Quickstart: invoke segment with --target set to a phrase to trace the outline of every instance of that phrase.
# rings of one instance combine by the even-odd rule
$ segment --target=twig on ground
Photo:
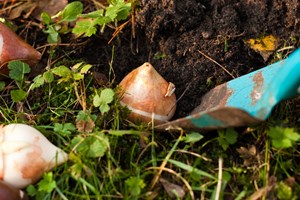
[[[207,55],[202,52],[203,51],[198,50],[199,53],[214,63],[220,67],[229,75],[234,79],[237,78],[232,74],[223,66],[217,62]]]
[[[180,135],[176,142],[165,158],[161,164],[159,168],[160,169],[155,175],[151,182],[150,186],[150,190],[153,189],[156,184],[157,183],[162,172],[168,162],[168,161],[175,150],[175,149],[181,140],[183,136],[183,131],[181,128],[180,132],[181,131]]]
[[[177,173],[173,170],[172,169],[163,167],[164,168],[160,167],[150,167],[145,170],[151,170],[153,169],[161,171],[165,171],[176,176],[177,177],[184,183],[186,187],[189,191],[191,199],[194,200],[195,198],[192,187],[190,185],[187,180],[183,178],[180,174],[181,173]]]
[[[222,181],[222,177],[223,163],[223,159],[221,158],[219,158],[219,167],[218,176],[218,180],[216,192],[215,200],[219,200],[221,191]]]

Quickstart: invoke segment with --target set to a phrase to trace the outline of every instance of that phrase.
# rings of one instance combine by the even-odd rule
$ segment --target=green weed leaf
[[[235,144],[237,141],[238,133],[233,129],[226,129],[225,134],[226,141],[230,144]]]
[[[204,171],[193,167],[182,162],[175,160],[170,159],[167,161],[177,166],[178,167],[183,169],[190,173],[194,173],[200,176],[204,176],[210,178],[214,180],[216,180],[216,178],[212,175]]]
[[[42,74],[44,75],[41,75],[41,74],[37,76],[33,79],[33,83],[32,83],[30,88],[33,90],[34,89],[40,87],[46,83],[51,83],[54,79],[53,73],[49,71],[47,71]]]
[[[96,18],[94,22],[96,24],[102,26],[113,21],[110,17],[104,16],[102,17]]]
[[[41,75],[36,76],[33,80],[33,84],[32,82],[31,87],[32,90],[36,88],[41,87],[45,82],[44,77]]]
[[[81,67],[80,72],[81,74],[85,74],[89,71],[92,66],[93,65],[87,64],[85,64]]]
[[[5,82],[4,81],[0,81],[0,91],[4,90],[5,86]]]
[[[276,188],[277,194],[278,199],[283,200],[292,200],[293,194],[292,188],[286,184],[282,181],[278,183]]]
[[[219,137],[217,139],[219,143],[224,150],[228,150],[226,149],[230,146],[229,145],[235,144],[237,141],[238,133],[233,129],[226,129],[224,130],[220,130],[218,131]]]
[[[126,185],[130,194],[132,195],[130,196],[136,197],[141,194],[142,189],[146,186],[146,185],[143,180],[144,179],[142,179],[138,177],[132,177],[128,178],[125,182]]]
[[[185,135],[187,136],[183,137],[183,140],[187,143],[193,143],[197,142],[203,138],[203,134],[202,136],[201,134],[197,132],[194,132],[190,133]]]
[[[32,185],[29,185],[26,189],[26,193],[30,196],[34,196],[38,193],[36,188]]]
[[[112,102],[114,98],[114,94],[115,94],[113,90],[109,88],[108,88],[101,90],[100,97],[98,94],[94,96],[93,103],[95,107],[99,107],[100,110],[102,114],[103,114],[109,111],[110,108],[108,104]]]
[[[66,21],[71,22],[76,20],[77,16],[81,14],[83,10],[83,4],[79,1],[75,1],[73,2],[68,4],[64,9],[61,14],[62,20],[62,21]]]
[[[14,102],[18,102],[24,100],[26,98],[27,94],[27,92],[23,91],[25,90],[19,89],[17,90],[11,90],[10,93],[11,97]]]
[[[39,191],[43,191],[49,193],[54,189],[56,188],[56,183],[54,179],[53,181],[53,174],[52,172],[48,172],[43,175],[43,179],[38,183],[38,189]]]
[[[76,137],[72,139],[71,146],[76,147],[75,151],[79,153],[88,157],[97,158],[104,156],[104,155],[107,150],[109,146],[109,142],[108,138],[105,134],[101,133],[99,134],[91,134],[85,137],[80,136],[76,136]]]
[[[72,30],[72,33],[80,35],[84,34],[85,36],[89,37],[95,34],[97,30],[95,26],[98,25],[94,23],[94,20],[88,19],[82,19],[84,20],[77,21],[75,26]]]
[[[9,61],[8,68],[10,69],[9,76],[12,79],[18,82],[22,82],[24,78],[24,74],[26,74],[30,73],[31,70],[28,64],[24,63],[20,61],[11,61],[10,63]]]
[[[77,116],[76,120],[80,120],[87,121],[91,120],[95,121],[97,116],[95,115],[91,115],[89,111],[79,111],[78,115]]]
[[[63,78],[59,79],[58,83],[65,82],[66,82],[72,79],[73,78],[73,74],[71,70],[68,67],[64,66],[58,66],[60,67],[56,67],[51,70],[52,73]]]
[[[42,21],[44,24],[49,25],[51,22],[51,17],[48,13],[44,12],[42,14],[41,12],[41,17]]]
[[[268,135],[271,139],[271,141],[272,145],[276,148],[288,148],[293,146],[296,142],[300,140],[300,134],[299,134],[293,130],[295,129],[289,128],[275,127],[271,127],[269,131],[268,130]]]
[[[50,83],[54,80],[54,77],[52,72],[48,71],[47,71],[43,73],[43,77],[45,81],[45,82]]]
[[[102,137],[98,138],[92,142],[91,143],[90,147],[87,153],[87,156],[90,157],[95,158],[104,156],[105,153],[107,149],[108,139],[109,138],[105,137],[100,136]]]
[[[66,77],[70,76],[72,72],[68,67],[64,66],[58,66],[60,67],[56,67],[51,70],[53,74],[57,75],[61,77]]]
[[[76,151],[83,151],[85,150],[83,145],[82,147],[81,144],[82,143],[84,142],[84,137],[80,136],[82,135],[77,135],[79,136],[76,136],[72,139],[71,144],[71,148],[72,148],[76,147]]]
[[[70,167],[70,171],[72,176],[76,179],[78,179],[81,175],[83,167],[82,163],[76,163]]]
[[[64,136],[72,134],[71,133],[71,132],[76,130],[75,126],[71,123],[59,124],[61,123],[55,123],[54,126],[54,132],[56,132]]]
[[[103,9],[98,9],[100,10],[93,11],[89,13],[85,14],[81,14],[80,17],[83,18],[96,18],[103,17],[104,11]]]
[[[50,25],[47,30],[44,30],[44,32],[48,34],[47,38],[47,42],[50,44],[53,44],[58,43],[59,39],[60,41],[60,37],[59,34],[54,25]]]
[[[109,17],[112,21],[117,20],[125,20],[128,16],[131,10],[131,3],[125,3],[124,0],[118,0],[116,1],[111,1],[111,3],[109,7],[106,10],[105,16]]]
[[[80,80],[84,79],[84,75],[80,73],[73,73],[73,79],[77,81]]]

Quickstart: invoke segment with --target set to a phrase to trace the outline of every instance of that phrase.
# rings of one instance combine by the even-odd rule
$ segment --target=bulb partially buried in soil
[[[38,62],[41,58],[41,54],[31,46],[28,44],[23,40],[9,28],[7,26],[0,22],[0,74],[4,74],[7,75],[8,73],[7,63],[10,61],[15,60],[20,60],[24,62],[25,62],[31,66],[33,66],[38,63]]]
[[[120,83],[121,89],[122,89],[121,104],[126,106],[133,112],[129,115],[129,119],[135,122],[144,122],[148,123],[154,120],[155,125],[164,123],[171,119],[175,113],[176,107],[176,97],[174,93],[175,88],[174,84],[167,82],[154,68],[151,64],[146,62],[141,66],[129,73]]]
[[[34,128],[24,124],[10,124],[6,126],[0,126],[0,179],[16,188],[23,188],[37,181],[41,177],[43,173],[64,162],[68,159],[67,154],[57,147],[48,141],[46,137],[42,135],[39,131]]]

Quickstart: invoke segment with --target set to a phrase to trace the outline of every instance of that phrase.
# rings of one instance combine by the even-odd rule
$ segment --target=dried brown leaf
[[[77,120],[76,123],[76,127],[79,132],[89,133],[92,132],[95,126],[95,124],[93,120],[91,119],[87,120],[88,121],[84,120]]]
[[[276,177],[273,176],[269,178],[268,185],[265,187],[259,189],[255,192],[249,197],[248,196],[247,200],[256,200],[260,199],[264,197],[272,190],[273,190],[276,184]]]
[[[20,4],[12,9],[10,13],[10,19],[15,19],[19,17],[24,13],[25,13],[24,17],[26,18],[30,15],[41,21],[41,13],[44,12],[48,13],[51,17],[52,16],[56,15],[59,11],[63,10],[68,3],[68,1],[66,0],[34,0],[30,1],[27,1],[23,3]]]
[[[41,20],[41,18],[40,16],[42,12],[47,12],[50,16],[54,16],[55,15],[60,11],[64,9],[64,8],[68,3],[68,1],[66,0],[35,0],[37,4],[37,8],[34,10],[33,15],[36,19]]]
[[[33,2],[28,2],[21,4],[13,9],[11,11],[9,17],[11,19],[15,19],[19,17],[20,17],[23,12],[27,13],[25,16],[26,16],[28,17],[28,12],[29,13],[34,9],[37,7],[37,3]]]
[[[244,160],[244,163],[242,163],[246,166],[250,166],[258,163],[259,161],[259,155],[257,154],[257,150],[255,146],[253,145],[251,145],[251,146],[247,148],[242,146],[238,149],[237,150],[237,151]]]
[[[159,179],[160,182],[163,186],[165,190],[172,199],[178,198],[183,199],[186,193],[184,189],[180,186],[176,184],[170,182],[162,178]]]

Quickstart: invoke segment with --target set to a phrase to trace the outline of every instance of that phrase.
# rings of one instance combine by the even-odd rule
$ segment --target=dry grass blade
[[[153,188],[156,184],[157,183],[162,172],[171,156],[175,150],[175,149],[181,140],[183,135],[183,131],[181,128],[180,132],[181,132],[179,137],[169,153],[167,155],[161,164],[159,168],[160,169],[156,174],[152,180],[150,185],[150,189],[154,189]]]
[[[198,154],[197,153],[184,150],[175,150],[175,152],[177,152],[189,154],[202,159],[206,161],[211,162],[212,160],[211,159]]]
[[[219,158],[219,162],[217,163],[219,163],[218,174],[218,180],[216,193],[215,200],[219,200],[221,191],[222,183],[222,177],[223,163],[223,159],[221,158]]]
[[[185,185],[189,192],[191,199],[194,200],[195,198],[194,193],[191,186],[190,185],[187,180],[183,178],[180,174],[175,172],[174,170],[168,168],[162,167],[164,168],[160,167],[150,167],[144,170],[148,171],[146,170],[153,170],[151,169],[162,171],[160,172],[164,171],[174,175],[180,179]]]
[[[14,10],[14,8],[19,6],[23,4],[23,2],[19,2],[17,3],[13,2],[11,5],[7,5],[7,1],[4,1],[3,4],[0,0],[0,6],[2,6],[1,11],[0,9],[0,14],[10,13],[13,8]]]
[[[108,43],[109,45],[112,41],[123,29],[130,21],[131,20],[127,20],[126,22],[122,24],[118,27],[116,28],[115,32],[114,32],[112,37],[109,41]]]

